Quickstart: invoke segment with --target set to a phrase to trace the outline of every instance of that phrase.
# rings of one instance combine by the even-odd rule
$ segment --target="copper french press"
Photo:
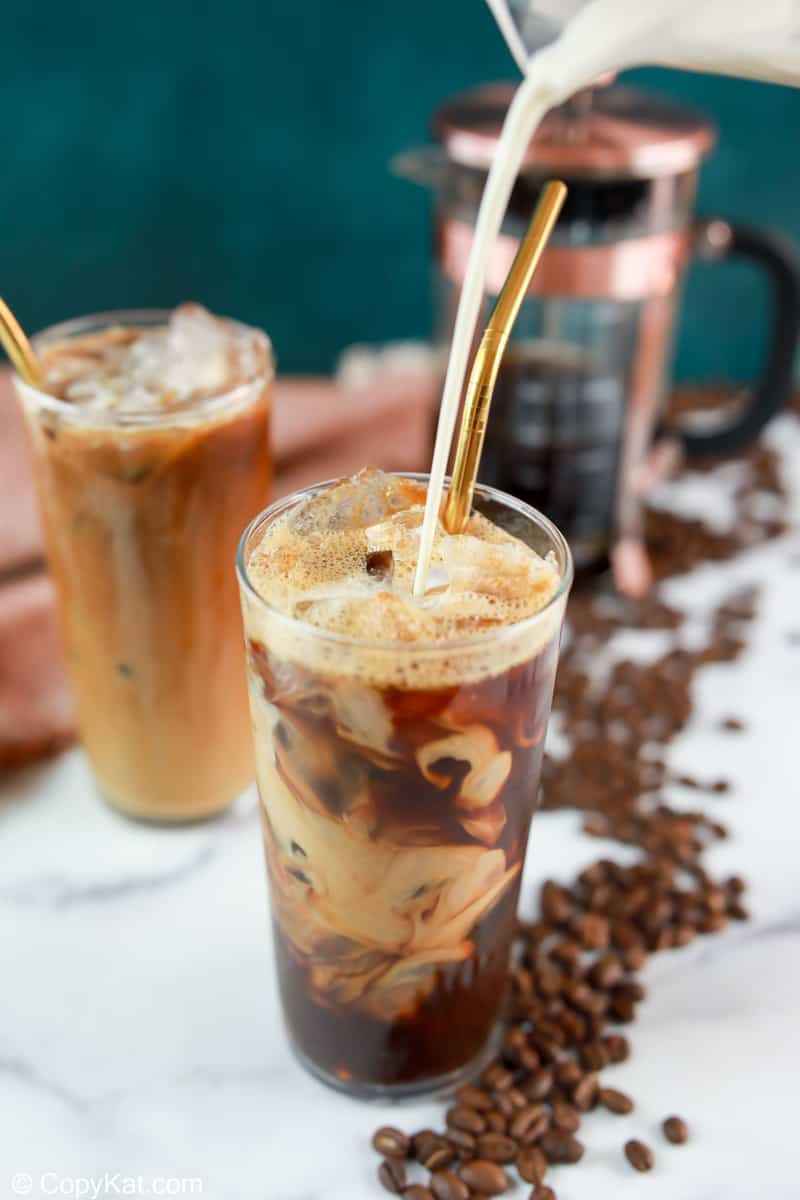
[[[716,140],[713,125],[696,111],[637,89],[614,85],[589,89],[546,117],[530,144],[493,251],[488,281],[489,303],[501,287],[545,180],[556,176],[568,184],[567,200],[519,315],[500,370],[486,435],[480,478],[527,501],[550,516],[569,538],[577,566],[587,567],[612,558],[618,583],[631,592],[647,590],[647,565],[641,549],[641,495],[660,469],[684,455],[688,459],[732,451],[750,442],[788,399],[800,323],[800,277],[791,249],[773,234],[718,219],[695,219],[694,206],[699,165]],[[666,423],[665,408],[674,331],[683,277],[693,253],[712,259],[735,255],[750,259],[765,273],[772,297],[772,318],[762,375],[731,411],[703,414],[703,423]],[[399,173],[433,187],[437,336],[448,341],[472,240],[477,209],[513,87],[490,84],[451,98],[433,116],[436,145],[401,155],[394,164]]]

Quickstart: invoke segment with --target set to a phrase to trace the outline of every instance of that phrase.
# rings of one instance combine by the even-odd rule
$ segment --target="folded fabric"
[[[10,372],[0,371],[0,732],[0,769],[15,767],[62,748],[74,738],[74,718],[56,631],[53,592],[45,572],[42,541],[22,419],[12,393]],[[317,377],[279,379],[275,384],[273,426],[274,496],[278,497],[309,483],[350,473],[369,463],[390,470],[423,470],[429,457],[435,397],[435,373],[425,359],[398,363],[375,354],[362,359],[359,370],[346,372],[339,381]]]
[[[43,571],[35,575],[6,584],[0,588],[0,768],[20,766],[63,748],[74,738],[74,718],[71,699],[64,673],[53,614],[53,595],[50,580]]]

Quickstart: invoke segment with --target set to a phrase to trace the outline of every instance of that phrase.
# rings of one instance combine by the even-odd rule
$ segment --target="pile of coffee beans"
[[[688,651],[680,642],[685,615],[654,597],[637,604],[620,598],[597,582],[576,591],[571,601],[553,710],[570,747],[565,757],[547,760],[543,776],[543,807],[582,810],[586,833],[637,847],[641,856],[632,866],[598,858],[567,886],[551,879],[542,884],[536,920],[520,923],[510,972],[508,1011],[500,1053],[475,1082],[459,1089],[444,1115],[445,1128],[406,1134],[389,1126],[376,1131],[372,1145],[383,1159],[377,1174],[386,1191],[410,1200],[466,1200],[503,1195],[519,1179],[532,1186],[529,1200],[557,1200],[548,1178],[550,1167],[578,1164],[584,1155],[583,1125],[597,1108],[624,1117],[635,1114],[635,1099],[606,1083],[603,1072],[630,1057],[631,1045],[623,1030],[633,1023],[646,993],[639,974],[653,953],[680,948],[747,918],[741,877],[713,878],[701,862],[707,845],[727,834],[723,824],[699,809],[677,810],[665,802],[661,790],[668,784],[718,797],[728,792],[729,780],[669,775],[663,750],[691,719],[693,675],[706,664],[733,660],[744,650],[747,624],[755,616],[757,596],[752,588],[732,594],[714,612],[706,645]],[[773,454],[759,448],[740,457],[750,472],[736,496],[737,516],[748,513],[749,537],[712,531],[700,521],[661,512],[649,514],[648,531],[658,579],[737,554],[753,537],[772,538],[784,530],[778,516],[758,521],[754,495],[784,496]],[[599,680],[590,668],[614,631],[631,628],[662,630],[673,639],[669,650],[652,663],[618,662]],[[630,1137],[620,1149],[633,1171],[649,1172],[656,1161],[651,1146]],[[666,1145],[685,1144],[689,1135],[686,1121],[672,1114],[661,1126]],[[720,726],[732,734],[744,728],[736,714],[728,714]]]

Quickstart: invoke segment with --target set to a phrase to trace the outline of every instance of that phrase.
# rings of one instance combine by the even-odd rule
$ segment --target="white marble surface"
[[[440,1106],[421,1104],[393,1110],[349,1102],[304,1075],[288,1054],[277,1009],[255,800],[246,796],[232,814],[214,824],[172,832],[128,824],[96,801],[79,751],[0,785],[0,1196],[194,1194],[221,1200],[364,1200],[381,1195],[368,1142],[371,1129],[387,1118],[414,1129],[439,1117]],[[697,690],[694,723],[670,747],[669,763],[707,779],[728,775],[737,781],[732,794],[707,801],[734,833],[709,856],[712,867],[748,876],[753,920],[679,952],[657,955],[644,973],[651,990],[633,1032],[635,1055],[605,1078],[635,1095],[638,1109],[629,1119],[595,1114],[583,1126],[588,1153],[580,1167],[552,1170],[559,1200],[621,1200],[640,1193],[652,1200],[789,1200],[800,1195],[797,1149],[797,1081],[800,1076],[800,789],[796,762],[800,695],[800,536],[795,532],[724,567],[706,567],[670,585],[669,593],[697,614],[692,633],[712,604],[736,585],[758,581],[765,585],[748,652],[737,664],[707,668]],[[577,813],[538,816],[524,887],[527,897],[545,874],[565,878],[609,847],[580,835]],[[674,503],[725,519],[720,487],[699,479],[672,492]],[[657,1168],[647,1179],[634,1174],[622,1158],[621,1144],[632,1135],[646,1138],[657,1151]],[[688,1118],[695,1136],[687,1147],[669,1148],[656,1132],[661,1118],[676,1111]],[[770,435],[796,465],[800,460],[800,425],[784,418]],[[730,713],[745,718],[746,734],[723,734],[716,723]],[[659,633],[626,638],[645,654],[659,648]],[[674,788],[671,799],[691,805],[697,797]]]

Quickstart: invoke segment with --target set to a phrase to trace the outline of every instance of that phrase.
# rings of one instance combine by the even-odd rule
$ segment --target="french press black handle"
[[[768,421],[786,405],[792,390],[794,363],[800,332],[800,265],[792,246],[780,236],[747,226],[712,219],[698,221],[694,226],[695,252],[702,258],[716,260],[738,257],[751,260],[762,268],[768,279],[772,301],[772,318],[766,360],[760,377],[753,386],[738,416],[731,422],[705,432],[690,431],[679,425],[671,431],[681,439],[687,458],[694,458],[729,453],[753,442]]]

